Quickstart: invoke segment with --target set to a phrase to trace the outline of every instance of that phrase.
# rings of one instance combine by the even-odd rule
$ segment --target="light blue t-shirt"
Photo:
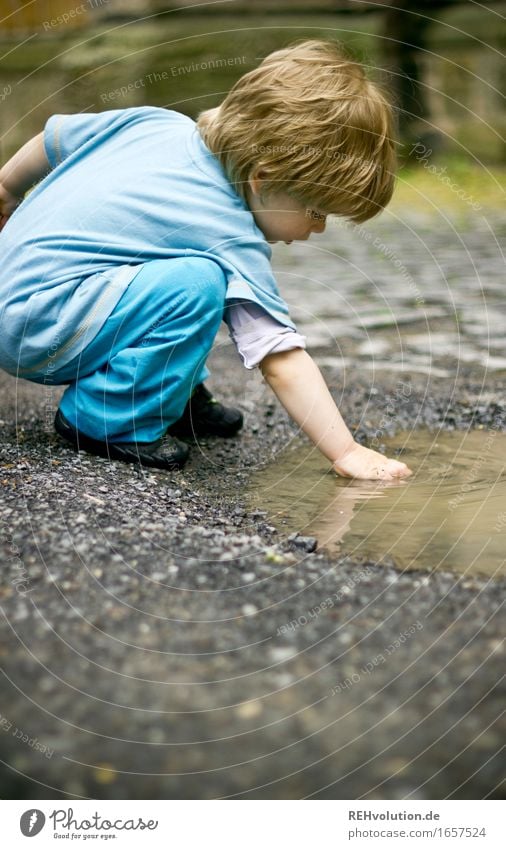
[[[254,301],[285,326],[294,329],[286,304],[280,296],[270,265],[271,250],[250,211],[227,178],[219,162],[204,144],[193,120],[177,112],[155,107],[140,107],[93,114],[55,115],[48,119],[43,137],[51,171],[30,193],[8,221],[0,235],[0,366],[18,365],[18,374],[41,369],[50,358],[60,367],[77,355],[96,335],[142,264],[151,260],[181,256],[204,256],[217,261],[227,276],[227,298]]]

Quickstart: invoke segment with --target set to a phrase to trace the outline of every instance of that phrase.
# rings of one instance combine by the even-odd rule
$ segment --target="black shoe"
[[[189,454],[189,448],[175,439],[165,436],[155,441],[149,443],[135,442],[125,443],[95,440],[74,428],[68,421],[59,409],[55,417],[54,426],[57,433],[73,445],[76,449],[110,459],[118,460],[128,463],[137,463],[145,466],[173,470],[181,468],[185,463]]]
[[[230,437],[236,434],[243,426],[243,415],[238,409],[226,407],[214,399],[212,395],[203,384],[199,384],[194,391],[184,410],[182,417],[167,429],[171,434],[180,437],[214,435],[224,437]]]

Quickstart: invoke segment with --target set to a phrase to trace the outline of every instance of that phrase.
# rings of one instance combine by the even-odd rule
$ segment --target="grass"
[[[496,211],[504,209],[506,186],[506,168],[492,165],[477,165],[463,159],[449,156],[445,158],[440,157],[429,163],[433,170],[420,164],[400,169],[391,208],[395,210],[409,207],[425,214],[436,215],[443,211],[454,216],[469,217],[489,210]]]

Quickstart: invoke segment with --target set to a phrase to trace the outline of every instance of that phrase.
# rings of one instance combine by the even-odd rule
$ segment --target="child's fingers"
[[[404,462],[392,460],[386,460],[385,464],[380,464],[377,468],[378,479],[387,480],[391,479],[408,477],[412,475],[412,472]]]
[[[364,480],[391,481],[408,477],[413,473],[404,462],[395,460],[361,446],[356,446],[339,463],[335,462],[332,467],[340,475]]]

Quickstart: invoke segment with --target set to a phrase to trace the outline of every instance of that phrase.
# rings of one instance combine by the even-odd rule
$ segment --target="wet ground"
[[[195,446],[188,466],[180,473],[146,472],[73,452],[61,444],[50,428],[59,393],[1,375],[2,407],[0,471],[3,574],[2,605],[1,796],[20,798],[94,797],[99,798],[498,798],[504,796],[503,727],[504,577],[444,568],[438,551],[425,569],[407,571],[391,557],[312,550],[305,524],[296,537],[271,523],[268,507],[249,504],[252,478],[295,446],[300,436],[255,373],[243,370],[223,332],[212,356],[212,387],[223,400],[240,405],[246,416],[243,436],[228,442],[208,439]],[[367,229],[370,235],[339,231],[336,223],[316,242],[277,249],[274,262],[282,287],[341,408],[359,440],[378,440],[417,428],[471,435],[470,439],[504,439],[503,401],[506,383],[501,338],[506,303],[501,283],[498,221],[492,217],[430,221],[395,209]]]
[[[447,192],[445,205],[424,213],[411,212],[394,203],[379,222],[355,226],[333,219],[325,234],[305,245],[280,246],[275,266],[278,278],[288,293],[292,312],[311,346],[324,348],[318,361],[321,365],[338,367],[340,375],[359,364],[370,373],[372,397],[375,393],[374,378],[383,371],[403,375],[416,373],[447,378],[452,381],[470,365],[482,367],[489,375],[506,370],[506,356],[503,333],[506,314],[506,299],[504,295],[504,260],[501,243],[504,238],[504,222],[500,213],[475,212],[469,205],[460,203]],[[429,206],[430,196],[430,187],[419,197],[412,191],[411,200]]]

